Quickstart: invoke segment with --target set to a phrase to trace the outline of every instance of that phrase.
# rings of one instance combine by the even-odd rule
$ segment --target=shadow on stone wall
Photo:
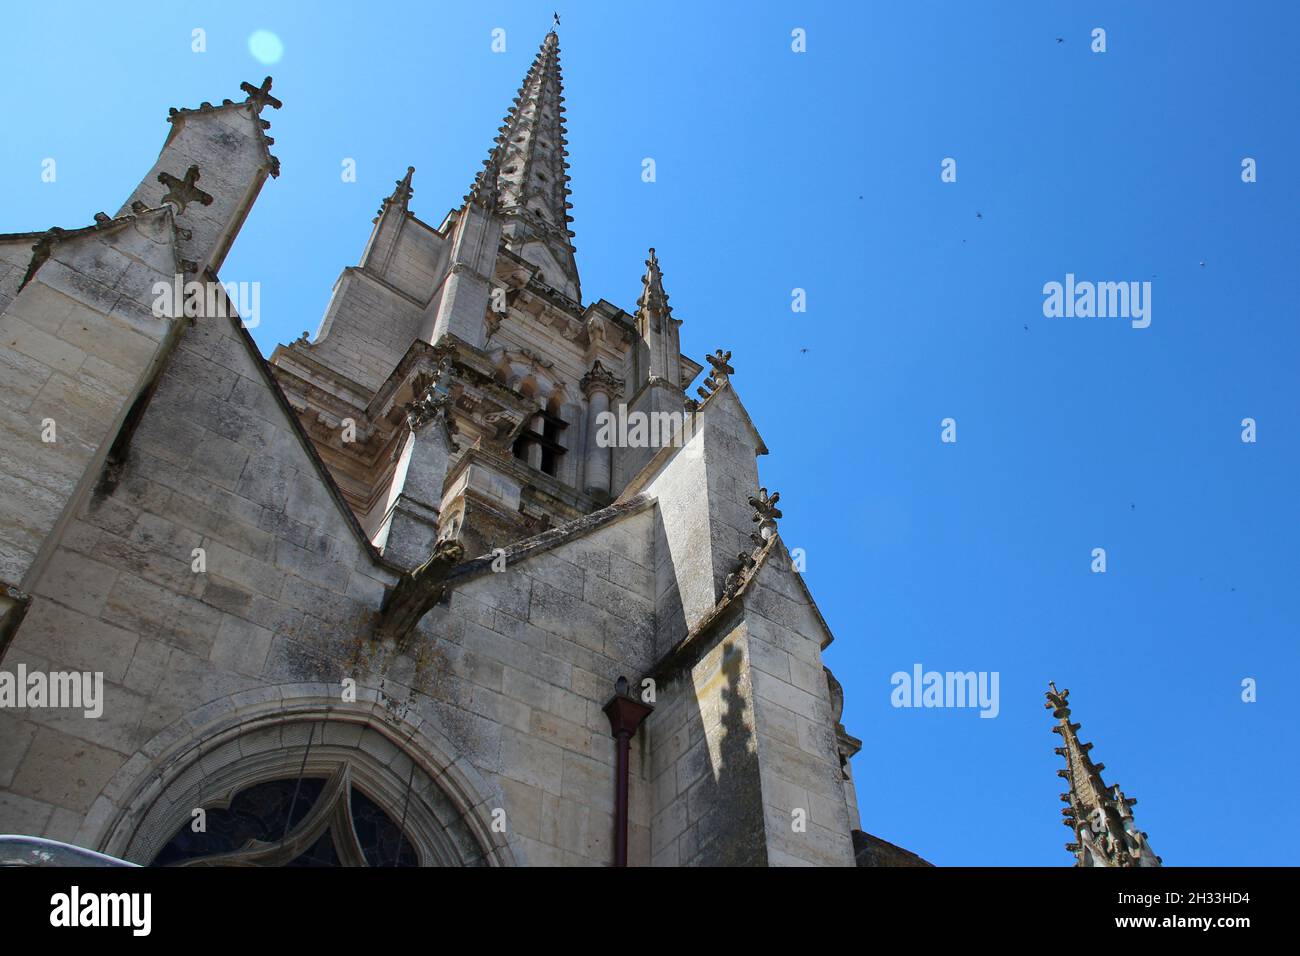
[[[678,839],[677,864],[701,866],[763,866],[767,864],[765,825],[756,739],[753,726],[752,690],[744,631],[737,628],[699,654],[692,663],[684,663],[665,688],[667,697],[687,712],[684,721],[665,713],[666,720],[651,725],[650,733],[687,734],[690,743],[670,767],[656,767],[659,773],[676,773],[678,784],[676,797],[655,809],[655,826],[672,827],[675,815],[684,812],[686,821]],[[669,740],[652,741],[652,750],[673,746]],[[673,805],[684,800],[683,810]],[[652,847],[657,843],[652,830]],[[662,788],[652,788],[660,796]]]

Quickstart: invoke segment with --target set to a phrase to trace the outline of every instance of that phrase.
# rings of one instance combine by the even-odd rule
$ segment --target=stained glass
[[[206,810],[206,830],[195,833],[191,822],[184,823],[152,862],[156,866],[196,864],[228,854],[234,855],[214,862],[240,865],[311,867],[343,866],[346,859],[369,866],[418,866],[418,853],[399,827],[378,804],[351,784],[346,774],[342,779],[314,777],[279,779],[250,786],[236,795],[229,808],[213,807]],[[345,798],[347,817],[338,805]],[[305,841],[312,840],[307,850],[300,849]]]

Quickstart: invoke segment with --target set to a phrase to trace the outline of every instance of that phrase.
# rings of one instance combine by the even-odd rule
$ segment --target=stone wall
[[[136,397],[155,375],[177,332],[176,321],[151,315],[149,291],[157,280],[170,282],[177,267],[170,209],[122,220],[103,229],[91,228],[49,245],[46,259],[0,315],[0,445],[3,449],[0,504],[6,519],[0,523],[0,582],[29,589],[39,560],[46,560],[66,514],[97,479],[110,446]],[[133,289],[135,297],[123,297],[123,288]]]
[[[720,639],[690,658],[682,668],[668,675],[660,692],[660,705],[646,722],[654,812],[651,828],[652,865],[762,866],[768,863],[764,833],[764,812],[754,723],[753,688],[746,631],[743,625],[719,628]]]
[[[438,634],[454,679],[447,685],[450,695],[429,705],[444,727],[464,727],[459,742],[486,773],[498,776],[510,821],[529,864],[609,864],[612,854],[615,749],[604,708],[619,676],[634,678],[649,666],[652,632],[652,508],[629,516],[535,557],[508,563],[500,574],[489,571],[455,587],[448,609],[437,608],[423,626]],[[629,859],[632,866],[649,863],[650,796],[644,771],[644,737],[639,734],[632,751],[629,838]]]
[[[34,601],[3,660],[6,669],[103,671],[106,685],[104,715],[96,720],[68,710],[0,711],[6,750],[0,762],[0,783],[7,788],[2,828],[72,840],[107,779],[159,730],[213,699],[283,680],[368,620],[392,577],[374,564],[349,527],[232,320],[200,319],[182,338],[134,435],[123,476],[111,494],[90,496],[76,514],[32,590]],[[193,571],[195,548],[203,549],[206,571]]]
[[[377,390],[410,347],[420,322],[421,305],[361,269],[348,268],[340,277],[310,351],[313,358],[371,391]]]
[[[145,748],[169,727],[203,723],[193,716],[224,701],[305,685],[315,697],[339,697],[341,676],[350,674],[385,706],[393,726],[427,725],[446,741],[452,758],[475,768],[488,809],[503,808],[516,860],[534,863],[608,863],[611,852],[614,746],[602,708],[620,674],[635,675],[651,666],[653,623],[653,509],[643,510],[543,553],[464,580],[423,622],[408,650],[377,666],[384,654],[362,646],[393,574],[376,564],[324,483],[236,325],[202,318],[184,335],[134,436],[123,477],[113,494],[91,500],[77,516],[36,588],[33,605],[4,661],[5,668],[104,671],[107,703],[99,720],[60,710],[0,711],[0,828],[101,846],[135,792],[130,785],[109,785],[135,766],[142,781],[158,768]],[[650,800],[635,752],[630,859],[648,863]],[[195,547],[206,553],[206,572],[190,568]],[[417,674],[420,656],[432,661],[423,679]],[[356,666],[358,647],[370,666]]]
[[[830,694],[821,658],[822,641],[829,636],[814,620],[806,596],[790,568],[784,547],[774,551],[743,594],[754,695],[754,725],[761,771],[769,863],[777,865],[853,866],[850,814],[835,738]]]

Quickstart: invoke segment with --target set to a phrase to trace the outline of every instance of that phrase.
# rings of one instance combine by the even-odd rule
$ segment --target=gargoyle
[[[436,544],[432,555],[419,567],[403,574],[395,587],[388,592],[381,607],[377,633],[381,640],[391,638],[401,647],[424,615],[441,600],[445,592],[445,580],[452,567],[463,558],[464,550],[460,542],[452,539],[444,539]]]

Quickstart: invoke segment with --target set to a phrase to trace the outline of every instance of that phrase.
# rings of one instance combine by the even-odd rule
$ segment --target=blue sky
[[[1286,703],[1297,668],[1298,339],[1295,321],[1298,87],[1293,4],[866,3],[705,5],[663,1],[649,6],[566,2],[561,33],[578,260],[585,294],[633,309],[647,246],[656,246],[688,354],[731,348],[737,386],[772,452],[759,463],[765,483],[782,493],[782,537],[807,551],[807,579],[837,637],[826,658],[847,690],[845,725],[865,743],[854,763],[864,828],[940,864],[1067,865],[1052,721],[1042,702],[1048,679],[1071,689],[1075,718],[1167,864],[1299,864],[1295,707]],[[338,272],[359,258],[376,208],[408,165],[416,165],[414,212],[434,223],[462,198],[551,19],[543,4],[137,4],[130,18],[100,3],[7,9],[6,69],[33,80],[19,102],[11,85],[6,136],[0,144],[0,230],[86,225],[97,210],[115,212],[162,147],[167,108],[237,97],[239,82],[272,74],[285,109],[269,114],[283,173],[268,184],[223,269],[223,279],[262,282],[262,349],[317,327]],[[999,672],[1001,702],[996,720],[963,709],[893,709],[889,675],[919,663],[927,669]],[[1044,317],[1042,286],[1069,273],[1096,281],[1151,281],[1152,322]],[[281,37],[283,60],[265,67],[250,55],[246,38],[259,28]],[[940,442],[940,420],[957,420],[957,443]],[[939,181],[943,158],[957,159],[957,183]],[[207,30],[207,53],[191,53],[192,28]],[[1242,158],[1258,161],[1258,182],[1241,182]],[[1242,418],[1258,421],[1258,442],[1241,442]],[[1242,678],[1258,680],[1258,702],[1241,701]],[[57,182],[40,182],[43,158],[58,160]],[[507,52],[490,52],[492,28],[506,29]],[[1090,52],[1092,28],[1106,29],[1106,53]],[[641,182],[642,158],[656,159],[657,183]],[[793,28],[807,30],[807,53],[790,51]],[[807,290],[807,313],[790,311],[793,288]],[[1107,549],[1107,573],[1090,572],[1095,547]],[[357,160],[358,182],[340,181],[343,159]]]

